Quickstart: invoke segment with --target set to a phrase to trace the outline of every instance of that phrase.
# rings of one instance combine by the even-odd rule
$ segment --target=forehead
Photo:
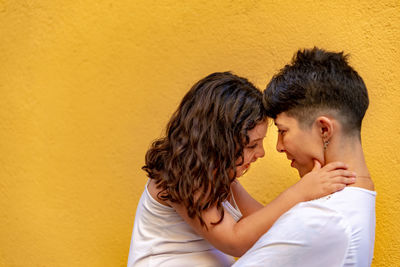
[[[299,123],[297,119],[291,116],[288,116],[286,112],[281,112],[283,113],[278,114],[274,121],[275,125],[278,127],[298,127],[299,125]]]
[[[258,123],[254,128],[248,131],[248,134],[251,140],[263,138],[265,137],[267,131],[268,125],[267,121],[263,121],[263,122]]]

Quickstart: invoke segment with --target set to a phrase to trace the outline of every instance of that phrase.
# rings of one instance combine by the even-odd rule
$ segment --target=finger
[[[356,178],[354,177],[334,177],[336,178],[332,178],[331,181],[332,184],[341,184],[343,185],[352,184],[356,182]]]
[[[326,177],[330,178],[339,177],[356,177],[356,173],[355,172],[342,169],[334,169],[336,170],[329,171],[326,176]]]
[[[321,164],[318,160],[314,159],[313,162],[314,160],[314,165],[312,171],[316,171],[320,169],[321,169]]]
[[[334,188],[335,191],[334,192],[340,191],[344,189],[346,186],[347,185],[341,184],[336,184]]]
[[[343,177],[341,182],[344,184],[348,185],[349,184],[353,184],[357,181],[356,180],[355,178],[347,178]]]
[[[333,162],[331,163],[330,163],[326,165],[321,169],[323,169],[327,171],[329,171],[337,169],[346,169],[348,168],[347,164],[346,164],[342,162]]]

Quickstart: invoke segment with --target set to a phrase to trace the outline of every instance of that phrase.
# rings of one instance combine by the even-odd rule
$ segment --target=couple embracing
[[[376,192],[365,161],[361,141],[361,131],[362,121],[369,104],[367,89],[360,75],[350,66],[346,55],[315,48],[298,51],[291,62],[273,77],[262,93],[246,79],[227,72],[211,74],[195,84],[184,97],[167,125],[165,136],[153,142],[146,155],[144,168],[149,178],[137,208],[127,267],[154,266],[329,266],[370,266],[372,262],[375,232],[375,202]],[[259,158],[264,157],[263,141],[271,118],[278,129],[277,151],[286,155],[292,167],[297,169],[301,179],[265,206],[256,201],[241,185],[238,179]],[[236,262],[233,257],[240,257]]]

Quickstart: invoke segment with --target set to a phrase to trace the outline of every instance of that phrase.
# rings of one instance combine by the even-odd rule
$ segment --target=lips
[[[291,167],[294,167],[295,160],[293,160],[295,159],[291,160]]]
[[[292,157],[291,155],[286,154],[287,158],[287,159],[291,161],[291,167],[294,167],[294,163],[295,161]]]

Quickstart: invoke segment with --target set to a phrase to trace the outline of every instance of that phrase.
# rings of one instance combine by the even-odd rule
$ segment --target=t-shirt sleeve
[[[272,228],[257,241],[254,246],[239,259],[233,266],[240,267],[250,266],[254,267],[261,266],[305,266],[309,267],[332,266],[342,266],[345,258],[350,239],[350,226],[346,219],[339,213],[324,206],[308,202],[299,204],[286,213],[274,224]]]

